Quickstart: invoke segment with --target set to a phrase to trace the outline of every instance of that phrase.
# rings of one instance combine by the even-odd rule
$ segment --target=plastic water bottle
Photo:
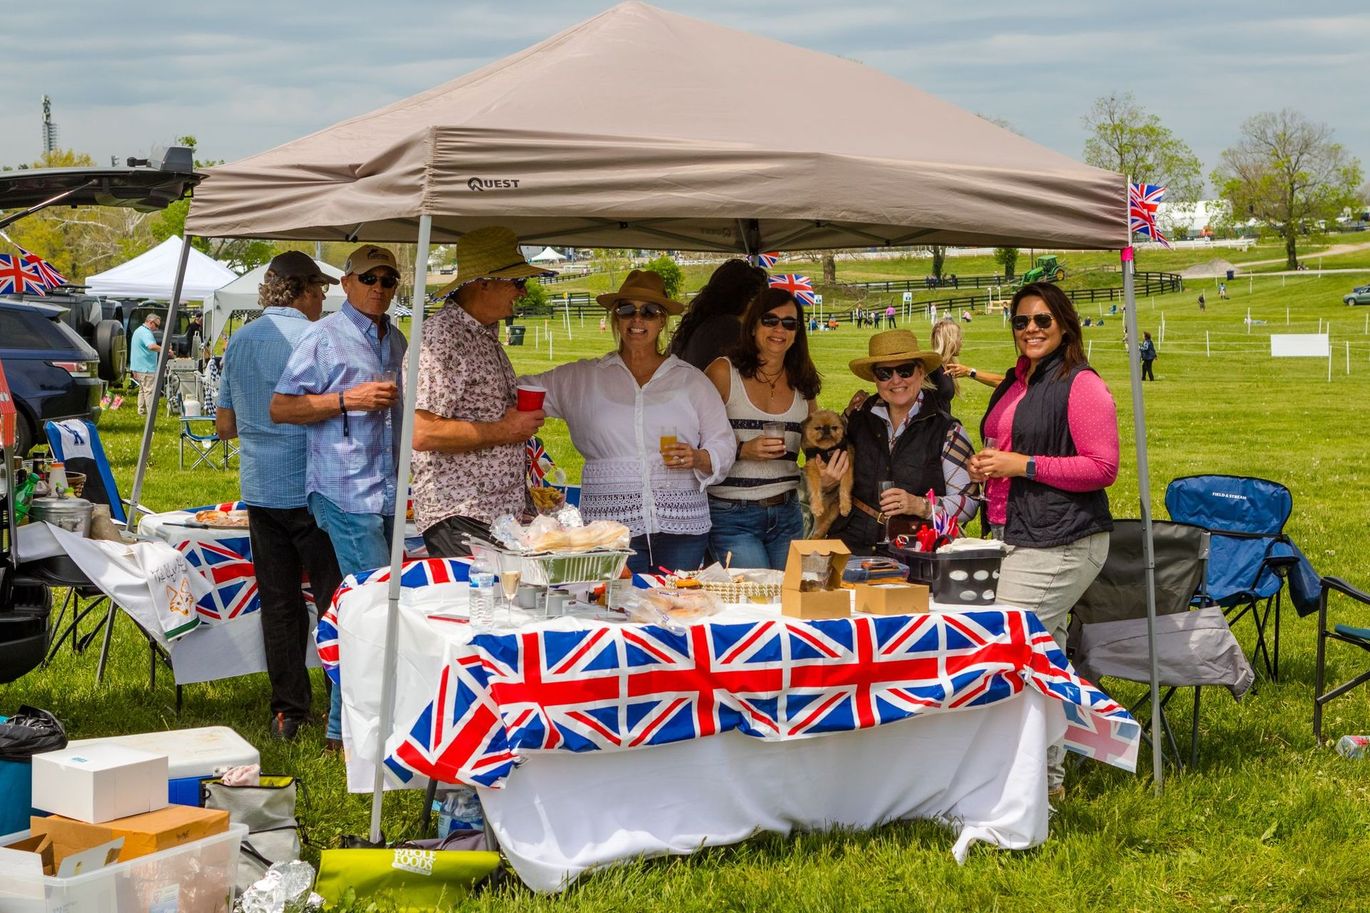
[[[494,627],[495,571],[485,559],[478,559],[471,565],[470,576],[470,587],[469,620],[474,631],[489,631]]]
[[[452,831],[475,830],[482,830],[484,826],[483,811],[475,790],[469,787],[458,787],[446,793],[440,804],[436,799],[433,806],[438,813],[438,838],[445,839]]]
[[[1336,744],[1336,752],[1343,757],[1354,759],[1364,759],[1370,757],[1370,736],[1362,735],[1343,735]]]

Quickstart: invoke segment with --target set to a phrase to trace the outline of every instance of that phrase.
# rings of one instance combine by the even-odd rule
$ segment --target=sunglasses
[[[1047,329],[1051,327],[1054,322],[1054,318],[1052,314],[1048,313],[1039,313],[1031,315],[1016,315],[1011,318],[1011,325],[1015,331],[1022,331],[1028,328],[1030,322],[1035,324],[1039,329]]]
[[[522,290],[526,288],[528,282],[528,278],[517,278],[515,279],[507,279],[503,280],[513,284],[517,289]]]
[[[890,380],[897,372],[900,378],[909,379],[921,367],[921,363],[912,362],[893,366],[877,366],[873,368],[873,373],[877,380],[884,382]]]
[[[379,282],[383,289],[393,289],[398,285],[399,281],[398,277],[387,274],[382,276],[374,273],[366,273],[355,276],[362,285],[370,286]]]
[[[798,328],[799,322],[797,318],[788,316],[782,317],[772,314],[766,314],[760,317],[760,324],[768,328],[772,328],[778,325],[789,331],[793,331]]]
[[[640,309],[630,303],[618,304],[613,310],[616,317],[629,320],[635,316],[639,316],[645,319],[659,319],[665,316],[666,312],[664,308],[656,304],[650,303],[644,304]]]

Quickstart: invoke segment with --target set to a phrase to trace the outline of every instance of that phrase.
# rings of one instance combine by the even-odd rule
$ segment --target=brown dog
[[[841,414],[828,410],[817,410],[801,424],[802,445],[805,456],[804,475],[809,494],[810,507],[815,523],[811,536],[818,539],[825,535],[839,514],[844,517],[850,514],[852,507],[852,451],[846,441],[846,420]],[[839,496],[836,505],[827,501],[822,488],[820,458],[825,466],[841,449],[847,452],[849,464],[839,483]]]

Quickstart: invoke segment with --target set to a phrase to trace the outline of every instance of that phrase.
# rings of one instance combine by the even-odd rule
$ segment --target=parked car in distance
[[[64,287],[48,291],[45,295],[25,294],[4,296],[3,300],[65,308],[62,320],[94,349],[99,357],[99,378],[116,386],[122,382],[127,370],[127,339],[122,321],[124,308],[120,302],[84,294],[80,287]]]
[[[106,385],[99,375],[100,358],[97,352],[63,321],[64,308],[47,305],[0,299],[0,354],[17,409],[17,452],[23,456],[42,434],[42,425],[44,421],[82,418],[99,422]]]
[[[1353,288],[1352,292],[1344,296],[1343,300],[1346,305],[1370,305],[1370,284]]]

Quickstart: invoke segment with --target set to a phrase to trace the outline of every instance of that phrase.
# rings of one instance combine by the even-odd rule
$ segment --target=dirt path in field
[[[1324,257],[1370,249],[1370,241],[1356,244],[1342,244],[1334,245],[1311,256]],[[1244,261],[1233,263],[1237,268],[1282,263],[1287,259],[1279,256],[1278,258],[1250,261]]]

